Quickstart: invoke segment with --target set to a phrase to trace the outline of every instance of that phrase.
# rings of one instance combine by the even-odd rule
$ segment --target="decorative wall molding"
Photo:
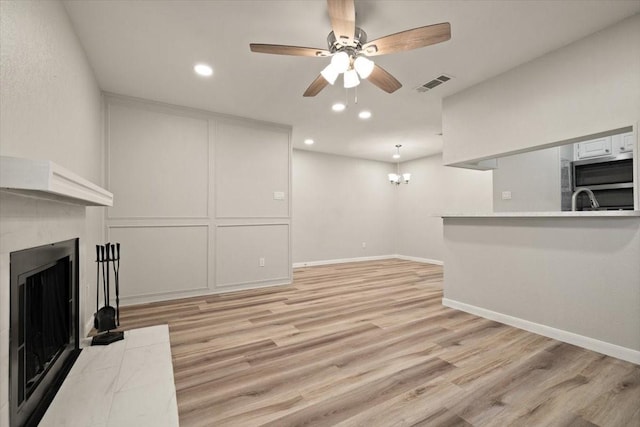
[[[443,298],[442,303],[445,306],[472,314],[544,336],[594,351],[636,364],[640,364],[640,351],[631,349],[567,331],[558,329],[501,313],[446,298]]]

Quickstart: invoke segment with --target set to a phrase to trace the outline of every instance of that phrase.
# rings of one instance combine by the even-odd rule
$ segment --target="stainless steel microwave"
[[[592,190],[602,210],[630,210],[634,209],[633,186],[633,153],[624,153],[614,156],[608,156],[572,162],[572,192],[583,186]],[[577,200],[577,210],[589,210],[591,205],[587,194],[581,193]]]

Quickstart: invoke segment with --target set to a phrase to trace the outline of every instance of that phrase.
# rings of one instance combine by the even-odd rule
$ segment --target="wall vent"
[[[435,88],[444,83],[445,83],[453,78],[454,77],[444,74],[443,74],[422,85],[417,87],[416,90],[417,91],[421,93],[426,92]]]

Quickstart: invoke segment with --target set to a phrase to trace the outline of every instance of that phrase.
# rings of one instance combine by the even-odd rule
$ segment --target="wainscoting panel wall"
[[[242,217],[263,218],[268,217],[287,218],[289,214],[289,193],[288,189],[289,175],[289,132],[284,129],[266,130],[259,127],[252,127],[243,122],[227,121],[219,121],[217,128],[215,158],[216,172],[215,176],[216,194],[216,214],[218,218],[237,218]]]
[[[289,240],[289,224],[266,224],[264,225],[222,225],[217,227],[216,238],[217,255],[216,260],[216,283],[220,287],[260,284],[267,280],[274,283],[287,283],[291,261],[288,253],[282,250]]]
[[[150,296],[167,295],[188,291],[207,291],[208,226],[111,226],[109,230],[109,240],[121,243],[121,297],[126,301],[135,299],[140,300]]]
[[[133,217],[157,218],[162,217],[198,217],[203,218],[207,216],[208,185],[208,124],[206,119],[175,115],[149,109],[141,109],[130,105],[108,104],[108,149],[109,189],[119,196],[107,215],[114,218]]]
[[[279,284],[290,283],[292,278],[290,233],[291,189],[291,127],[227,116],[154,102],[107,94],[105,98],[106,180],[109,190],[114,193],[114,207],[108,210],[105,221],[108,239],[122,244],[121,276],[123,303],[135,303]],[[259,266],[261,257],[265,259],[264,267]]]

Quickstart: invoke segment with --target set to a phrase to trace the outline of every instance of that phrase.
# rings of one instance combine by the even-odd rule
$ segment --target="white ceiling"
[[[65,5],[101,87],[105,91],[244,117],[293,125],[293,147],[389,162],[397,144],[402,144],[402,161],[437,153],[442,150],[440,99],[608,26],[640,11],[640,0],[589,1],[585,0],[421,1],[356,1],[357,24],[367,32],[370,40],[389,34],[421,26],[444,22],[451,22],[452,36],[450,41],[417,50],[372,58],[402,83],[404,87],[389,95],[365,81],[357,89],[358,105],[354,105],[354,90],[349,91],[349,108],[340,114],[330,110],[332,103],[348,99],[341,85],[329,86],[314,98],[303,98],[302,93],[328,62],[327,58],[296,57],[250,53],[249,43],[281,44],[325,48],[330,26],[325,0],[264,1],[95,1],[66,1]],[[414,88],[443,73],[454,76],[454,80],[429,92],[417,93]],[[210,78],[196,77],[192,67],[198,61],[213,65],[214,75]],[[371,110],[373,117],[367,121],[358,120],[357,113],[363,109]],[[306,137],[317,141],[310,149],[302,143]]]

